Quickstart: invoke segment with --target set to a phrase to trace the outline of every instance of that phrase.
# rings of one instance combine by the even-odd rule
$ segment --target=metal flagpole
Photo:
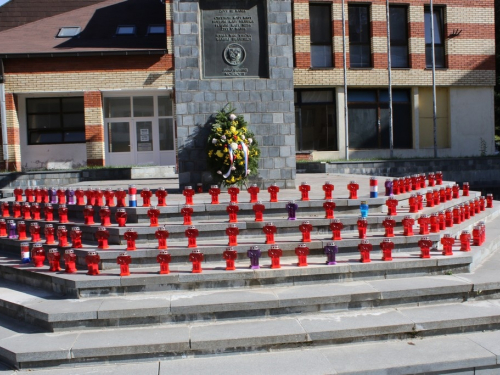
[[[434,28],[434,21],[433,4],[433,0],[430,0],[430,15],[431,21],[430,19],[431,31],[431,45],[432,67],[432,77],[433,99],[433,130],[434,152],[434,156],[436,159],[438,155],[437,152],[437,118],[436,95],[436,90],[435,67],[435,51]]]
[[[347,68],[346,47],[346,43],[345,20],[345,13],[344,0],[342,0],[342,26],[343,48],[343,62],[344,84],[344,110],[345,132],[345,150],[346,160],[349,160],[349,145],[348,124],[348,117],[347,94]]]
[[[388,68],[388,81],[389,103],[389,122],[390,144],[390,156],[392,159],[394,155],[393,144],[393,113],[392,90],[392,72],[391,57],[390,34],[390,17],[389,4],[389,0],[386,0],[386,6],[387,28],[387,46]]]

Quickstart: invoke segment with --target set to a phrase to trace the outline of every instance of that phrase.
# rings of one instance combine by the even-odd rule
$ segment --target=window
[[[311,51],[311,66],[320,68],[333,66],[332,49],[332,31],[331,8],[331,4],[310,4],[309,8],[310,16],[310,29]]]
[[[126,25],[124,26],[118,26],[116,30],[116,35],[135,35],[135,26],[131,25]]]
[[[370,21],[369,12],[369,6],[363,5],[348,5],[349,31],[349,40],[350,62],[350,68],[362,68],[371,67]]]
[[[174,150],[174,128],[172,114],[172,99],[168,96],[159,96],[157,101],[158,105],[159,127],[159,133],[160,151]]]
[[[166,33],[166,29],[165,25],[149,25],[148,28],[148,34],[164,34]]]
[[[71,97],[57,98],[30,98],[26,100],[27,110],[28,140],[28,145],[43,144],[80,143],[85,142],[85,131],[84,108],[83,97]]]
[[[80,27],[64,27],[60,28],[58,33],[57,36],[59,38],[68,38],[76,36],[80,33],[81,29]]]
[[[307,150],[328,151],[334,151],[338,150],[337,134],[335,107],[334,91],[330,90],[296,90],[295,95],[296,139],[296,149],[299,151]]]
[[[438,68],[445,68],[445,57],[444,38],[443,7],[439,7],[433,6],[434,23],[434,34],[435,56],[435,66]],[[426,7],[424,11],[425,34],[426,52],[426,68],[432,68],[432,55],[431,22],[430,8]]]
[[[388,91],[384,89],[378,90],[360,90],[348,90],[349,146],[355,149],[386,149],[390,147],[389,114],[389,98]],[[394,148],[412,148],[412,121],[411,112],[410,90],[404,89],[393,90],[393,142]]]
[[[391,62],[391,66],[395,68],[405,68],[409,67],[408,40],[407,6],[390,6],[390,30]]]

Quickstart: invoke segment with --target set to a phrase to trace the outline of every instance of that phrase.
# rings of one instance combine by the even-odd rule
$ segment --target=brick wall
[[[102,97],[101,92],[97,91],[84,92],[85,129],[85,133],[87,156],[87,166],[105,166],[105,154],[104,133],[102,104]]]
[[[437,71],[437,84],[444,86],[458,85],[493,86],[495,82],[494,0],[475,1],[459,0],[434,2],[435,6],[444,6],[444,31],[447,69]],[[307,52],[310,47],[308,2],[294,0],[294,48],[295,58],[294,83],[298,87],[317,86],[343,86],[342,57],[342,25],[341,0],[327,1],[333,4],[332,10],[334,67],[327,69],[312,69],[307,64],[311,60]],[[372,60],[372,67],[368,69],[350,69],[348,73],[348,85],[379,86],[387,86],[387,62],[386,17],[385,0],[373,0],[369,2],[362,0],[353,0],[346,3],[346,36],[348,36],[348,19],[347,3],[370,4],[370,21]],[[423,86],[432,84],[430,71],[425,67],[425,48],[424,7],[429,2],[422,0],[393,0],[391,4],[408,5],[408,18],[410,70],[393,70],[393,85],[398,86]],[[463,30],[458,37],[449,37],[454,29]],[[349,47],[347,38],[347,65],[349,66]]]

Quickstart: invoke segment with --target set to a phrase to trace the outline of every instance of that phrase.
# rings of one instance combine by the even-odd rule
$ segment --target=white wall
[[[36,96],[18,95],[18,110],[19,128],[21,148],[21,160],[23,169],[68,169],[86,166],[86,143],[56,145],[58,144],[40,145],[28,145],[27,138],[27,126],[25,100],[28,97],[72,96],[76,93],[67,93],[63,94],[60,93],[56,94],[44,94]],[[77,95],[83,95],[81,92]]]
[[[480,155],[481,151],[481,138],[486,142],[486,154],[493,154],[494,150],[494,92],[493,87],[476,87],[472,88],[453,87],[449,89],[450,97],[450,115],[452,156],[461,156]]]

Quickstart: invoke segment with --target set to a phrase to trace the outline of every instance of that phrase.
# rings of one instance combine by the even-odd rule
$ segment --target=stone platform
[[[500,204],[495,202],[493,207],[460,224],[430,236],[435,245],[430,259],[421,259],[417,243],[421,236],[405,237],[399,224],[395,229],[393,262],[382,262],[378,245],[385,237],[380,224],[385,216],[385,198],[368,199],[368,178],[357,178],[363,189],[359,196],[370,203],[368,239],[374,246],[371,263],[359,264],[355,223],[359,204],[347,200],[347,191],[334,178],[322,176],[333,181],[339,209],[334,215],[347,225],[341,241],[336,241],[340,249],[337,265],[327,266],[321,248],[332,239],[327,220],[323,219],[321,182],[314,184],[307,212],[299,210],[297,222],[288,222],[280,211],[289,199],[300,199],[299,191],[285,191],[271,218],[278,228],[276,240],[284,252],[281,269],[270,269],[260,222],[255,224],[250,207],[242,208],[237,249],[240,253],[235,271],[225,271],[221,253],[227,247],[225,201],[217,208],[209,206],[209,196],[196,195],[194,223],[203,233],[197,245],[206,255],[202,274],[192,274],[187,257],[189,251],[178,212],[184,197],[172,194],[167,199],[169,212],[162,214],[159,222],[180,235],[167,241],[173,259],[170,275],[160,275],[154,260],[158,250],[151,236],[154,232],[141,217],[145,208],[129,209],[137,216],[126,225],[143,232],[137,251],[131,251],[134,266],[129,277],[121,277],[113,262],[125,248],[120,239],[120,228],[112,226],[118,240],[109,250],[101,251],[101,275],[86,276],[82,260],[87,251],[95,250],[95,242],[84,239],[84,248],[76,250],[80,260],[77,274],[51,273],[46,267],[38,268],[18,263],[19,240],[0,239],[4,254],[0,259],[0,359],[17,368],[49,368],[33,372],[42,374],[133,373],[150,374],[207,372],[222,373],[241,367],[241,373],[330,373],[353,374],[388,373],[374,361],[371,367],[355,360],[349,366],[338,359],[379,352],[392,373],[427,373],[497,365],[493,342],[500,323],[500,278],[496,271],[500,262]],[[442,256],[438,241],[446,233],[456,236],[479,221],[486,221],[487,241],[481,246],[473,246],[471,252],[460,252],[458,243],[453,256]],[[314,228],[307,267],[297,267],[293,249],[302,242],[297,227],[304,220],[312,221]],[[245,253],[251,245],[259,245],[263,251],[260,270],[250,270]],[[408,210],[407,195],[401,195],[396,219],[399,223]],[[83,227],[78,216],[81,208],[73,206],[71,221],[91,233],[98,225]],[[462,197],[422,211],[428,214],[469,199]],[[388,359],[388,346],[400,356]],[[443,358],[437,358],[436,347],[448,345],[441,350]],[[248,196],[242,191],[239,201],[248,202]],[[412,351],[428,359],[410,358]],[[266,201],[268,192],[260,192],[261,200]],[[209,207],[217,213],[207,218]],[[460,345],[470,349],[467,355]],[[113,366],[102,366],[106,363],[118,363]]]

